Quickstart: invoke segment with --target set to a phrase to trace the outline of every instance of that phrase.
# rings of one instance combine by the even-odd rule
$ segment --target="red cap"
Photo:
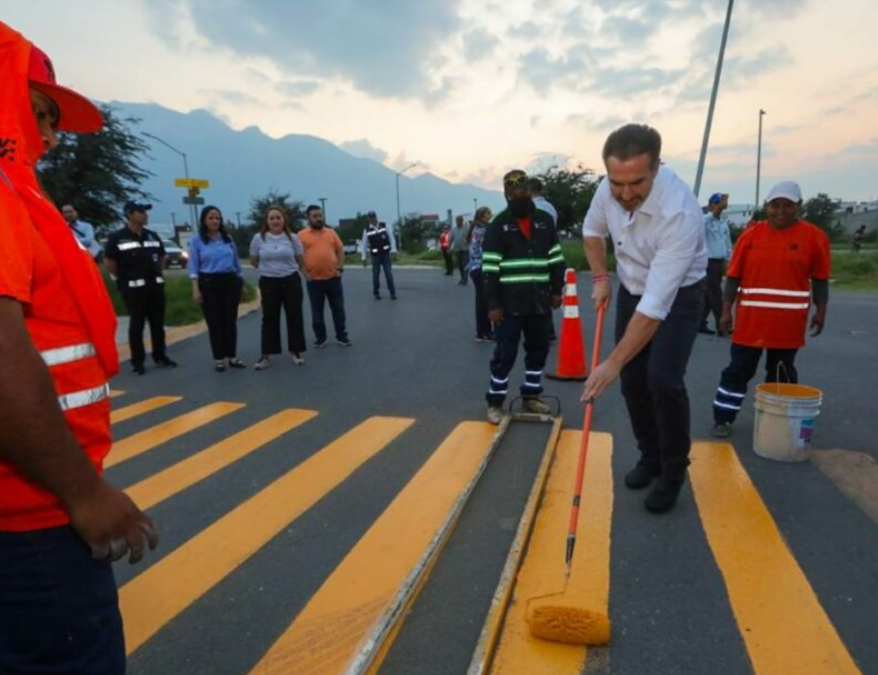
[[[58,107],[60,112],[59,130],[74,132],[97,132],[103,125],[103,118],[99,110],[93,103],[83,96],[67,88],[60,86],[56,83],[55,71],[51,61],[47,55],[36,46],[32,44],[28,76],[30,85],[53,100]]]

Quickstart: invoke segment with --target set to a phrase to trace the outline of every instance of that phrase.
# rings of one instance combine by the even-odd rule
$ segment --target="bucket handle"
[[[783,361],[779,360],[777,365],[776,372],[776,383],[779,384],[781,383],[780,374],[782,368],[785,376],[785,383],[792,384],[788,369]]]

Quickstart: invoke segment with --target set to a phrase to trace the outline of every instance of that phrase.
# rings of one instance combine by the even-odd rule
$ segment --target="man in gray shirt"
[[[463,216],[459,215],[456,218],[456,225],[451,229],[450,236],[450,249],[456,259],[460,276],[459,284],[463,285],[467,285],[467,269],[469,258],[469,239],[470,227],[465,224]]]
[[[699,333],[712,335],[716,332],[708,327],[708,318],[713,312],[716,328],[718,332],[723,303],[722,290],[722,281],[728,261],[731,259],[732,249],[729,220],[722,215],[727,205],[728,196],[720,193],[715,193],[708,199],[708,211],[704,217],[706,243],[708,256],[707,273],[706,301]]]

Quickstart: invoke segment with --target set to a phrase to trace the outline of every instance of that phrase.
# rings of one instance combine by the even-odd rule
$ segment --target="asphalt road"
[[[286,358],[274,359],[270,370],[214,372],[206,335],[171,346],[169,353],[181,366],[171,371],[149,369],[143,378],[123,373],[112,385],[126,392],[119,405],[161,395],[182,396],[173,408],[175,415],[218,401],[242,402],[247,406],[109,470],[109,478],[124,488],[282,409],[296,407],[319,412],[310,422],[150,509],[162,532],[161,550],[140,567],[117,566],[120,587],[149,569],[221,516],[371,415],[409,417],[416,423],[209,591],[163,627],[130,657],[130,673],[247,674],[403,486],[461,420],[483,420],[491,345],[474,342],[473,290],[436,270],[396,270],[399,301],[373,301],[369,274],[350,268],[344,278],[351,349],[333,344],[306,352],[306,366],[296,367]],[[688,485],[675,512],[659,518],[644,512],[641,494],[626,492],[620,478],[637,459],[618,385],[598,403],[594,428],[614,434],[617,493],[613,518],[610,611],[616,632],[611,649],[590,651],[589,671],[653,675],[705,673],[754,673]],[[878,525],[812,463],[789,465],[764,460],[751,452],[752,412],[749,398],[730,441],[841,637],[863,673],[878,673],[878,643],[874,639],[878,616]],[[826,334],[810,342],[797,363],[802,381],[824,390],[825,400],[814,446],[861,452],[878,458],[875,394],[878,377],[878,294],[833,293]],[[456,674],[476,641],[485,609],[485,593],[455,593],[452,608],[430,624],[433,642],[412,640],[407,654],[402,642],[387,672],[417,672],[398,668],[427,657],[414,651],[441,642],[448,668],[429,671]],[[699,336],[688,373],[694,438],[709,438],[713,392],[728,357],[728,340]],[[567,428],[581,425],[580,384],[547,382],[547,393],[560,397]],[[510,506],[499,489],[490,492],[478,517],[498,530],[509,530]],[[251,364],[259,357],[259,313],[239,322],[239,355]],[[151,428],[173,415],[163,408],[115,425],[118,439]],[[486,580],[502,558],[503,537],[495,535],[493,549],[484,554]],[[583,300],[585,337],[590,347],[595,315]],[[516,387],[524,372],[518,364],[511,383]],[[443,568],[445,583],[454,578],[454,566]],[[308,343],[313,342],[305,303]],[[582,279],[579,293],[587,293],[589,281]],[[462,554],[459,565],[473,562]]]

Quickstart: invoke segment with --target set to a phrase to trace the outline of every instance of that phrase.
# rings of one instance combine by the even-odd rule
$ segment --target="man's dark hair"
[[[322,210],[321,206],[320,206],[312,204],[306,208],[306,216],[310,216],[310,213],[315,210],[319,210],[322,211]]]
[[[542,181],[538,178],[532,176],[529,180],[530,189],[533,194],[537,195],[541,194],[544,186]]]
[[[605,165],[611,155],[621,161],[625,161],[645,153],[650,156],[650,162],[653,168],[658,168],[661,151],[661,135],[654,129],[644,124],[628,124],[612,132],[606,140],[603,150],[603,158]]]

